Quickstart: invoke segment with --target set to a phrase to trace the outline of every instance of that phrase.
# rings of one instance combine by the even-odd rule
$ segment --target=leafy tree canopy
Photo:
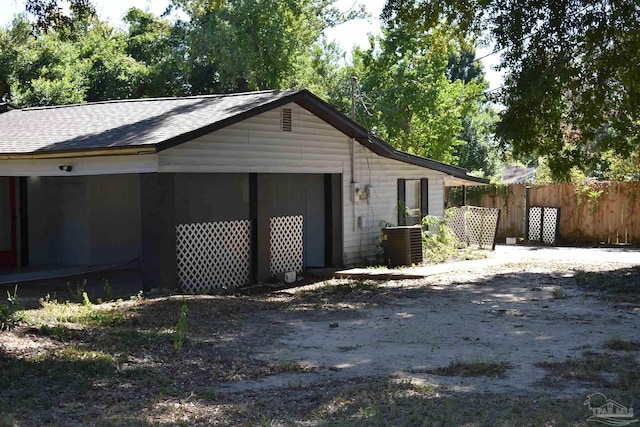
[[[364,11],[357,10],[342,16],[334,5],[335,0],[241,0],[226,2],[216,0],[174,0],[173,5],[182,9],[189,15],[187,38],[190,50],[192,93],[227,92],[283,88],[292,85],[303,72],[302,68],[309,57],[309,50],[317,43],[325,29],[354,18],[363,16]]]
[[[415,31],[453,24],[465,35],[479,37],[486,32],[490,33],[497,50],[503,53],[501,67],[507,71],[506,82],[496,97],[505,107],[497,128],[497,133],[503,146],[519,156],[544,155],[555,176],[567,176],[573,166],[591,168],[603,152],[610,150],[624,157],[637,148],[640,132],[640,114],[638,101],[640,92],[640,6],[636,0],[563,0],[551,2],[518,0],[507,2],[503,0],[389,0],[385,8],[384,17],[390,26],[411,21]]]
[[[89,0],[64,0],[60,2],[68,6],[70,14],[65,14],[62,5],[56,0],[28,0],[25,5],[26,12],[32,14],[35,18],[34,29],[39,32],[47,32],[55,30],[67,33],[69,35],[73,34],[76,24],[96,16],[95,9]]]
[[[449,163],[458,163],[459,155],[467,141],[463,138],[464,118],[475,113],[478,102],[482,100],[482,93],[486,88],[483,74],[469,58],[467,41],[453,37],[451,29],[441,26],[424,32],[412,31],[410,26],[396,21],[396,25],[385,28],[382,37],[373,40],[369,50],[355,50],[354,74],[359,76],[362,90],[367,96],[360,111],[360,120],[380,136],[401,150]]]

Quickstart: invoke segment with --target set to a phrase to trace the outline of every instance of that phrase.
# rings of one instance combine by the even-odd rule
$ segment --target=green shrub
[[[434,263],[441,263],[456,257],[460,248],[461,250],[465,246],[461,244],[453,231],[447,224],[447,219],[434,216],[426,216],[422,222],[423,230],[422,234],[423,252],[424,258],[427,262]]]
[[[19,312],[19,300],[17,294],[17,284],[14,289],[14,293],[12,294],[7,290],[7,303],[0,306],[0,331],[6,331],[11,329],[19,325],[23,321],[22,316]]]

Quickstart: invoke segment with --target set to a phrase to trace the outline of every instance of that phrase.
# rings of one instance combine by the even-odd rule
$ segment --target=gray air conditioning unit
[[[381,234],[384,260],[386,264],[393,267],[406,265],[421,264],[423,260],[422,245],[422,230],[421,226],[399,226],[393,227],[382,228]]]

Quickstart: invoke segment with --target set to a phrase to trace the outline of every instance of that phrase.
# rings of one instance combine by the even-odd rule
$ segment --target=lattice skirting
[[[552,245],[556,244],[558,231],[560,208],[556,207],[544,207],[534,206],[529,208],[528,217],[528,228],[527,236],[529,241],[540,241],[546,244]]]
[[[178,281],[182,290],[186,292],[199,292],[208,290],[241,286],[249,282],[251,270],[251,222],[246,220],[213,223],[181,224],[176,226],[176,236]]]
[[[454,207],[447,209],[445,215],[446,223],[451,229],[454,233],[460,242],[468,244],[468,234],[466,228],[466,224],[465,217],[466,207],[464,206],[459,208],[458,207]]]
[[[276,276],[281,273],[290,271],[301,272],[303,268],[303,215],[298,216],[272,217],[270,221],[270,272],[272,276]]]
[[[500,216],[500,209],[469,206],[465,206],[458,208],[452,208],[446,212],[447,224],[454,232],[460,242],[483,249],[494,249],[497,229]]]

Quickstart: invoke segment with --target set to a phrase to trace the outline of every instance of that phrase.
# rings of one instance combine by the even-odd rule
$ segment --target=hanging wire
[[[373,113],[368,109],[375,106],[375,102],[368,97],[366,93],[362,90],[362,86],[359,80],[356,89],[356,94],[355,92],[356,97],[364,110],[366,114],[362,118],[364,122],[364,126],[367,132],[369,138],[372,134],[371,129],[366,116],[373,117]],[[369,101],[369,108],[365,100],[365,99]]]

